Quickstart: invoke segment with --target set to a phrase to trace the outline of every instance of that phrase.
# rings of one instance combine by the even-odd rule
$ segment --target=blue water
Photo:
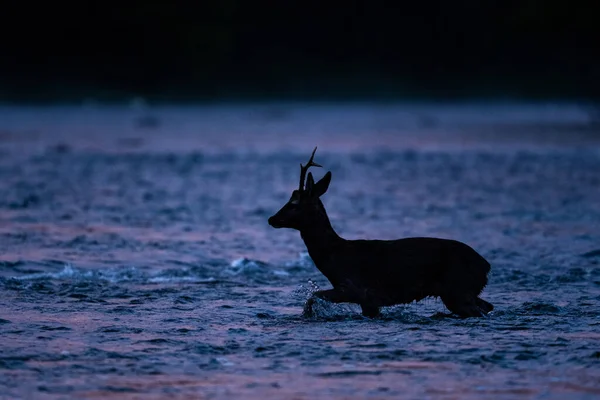
[[[27,108],[0,107],[0,398],[416,398],[490,398],[590,399],[600,397],[600,129],[585,107],[575,104],[309,104],[293,103],[191,107],[99,106]],[[302,317],[302,306],[312,292],[329,286],[312,263],[297,232],[269,228],[266,220],[285,203],[298,181],[299,163],[306,161],[314,145],[320,146],[315,160],[326,168],[313,171],[317,178],[328,169],[334,176],[323,201],[335,229],[342,237],[391,239],[410,236],[433,236],[462,240],[491,262],[493,271],[483,297],[496,307],[488,318],[460,320],[449,315],[439,299],[383,309],[381,319],[365,319],[356,305],[333,305],[317,301],[314,318]]]

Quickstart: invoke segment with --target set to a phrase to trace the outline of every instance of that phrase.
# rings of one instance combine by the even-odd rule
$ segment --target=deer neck
[[[335,249],[343,240],[335,231],[332,226],[324,208],[322,207],[307,227],[300,230],[301,236],[306,246],[310,256],[319,268],[325,263]]]

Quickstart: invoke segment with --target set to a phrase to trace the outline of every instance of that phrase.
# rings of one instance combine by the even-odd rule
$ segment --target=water
[[[600,391],[600,131],[582,107],[572,104],[407,105],[403,104],[359,104],[331,105],[281,104],[146,108],[142,106],[105,108],[89,104],[83,107],[0,108],[0,398],[434,398],[598,398]],[[316,160],[334,173],[330,189],[323,199],[335,229],[346,239],[436,236],[466,241],[492,263],[492,273],[483,297],[497,307],[487,319],[453,319],[438,299],[384,309],[380,319],[363,319],[357,306],[316,303],[314,319],[301,316],[303,304],[313,291],[329,286],[311,262],[297,232],[271,229],[265,220],[285,203],[297,183],[300,164],[318,144]],[[325,171],[314,169],[317,179]]]

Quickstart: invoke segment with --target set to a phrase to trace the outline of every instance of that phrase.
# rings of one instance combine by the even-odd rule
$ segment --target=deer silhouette
[[[455,240],[425,237],[415,237],[392,240],[346,240],[339,236],[333,228],[320,198],[328,189],[332,175],[329,171],[316,184],[310,171],[305,183],[306,173],[310,167],[322,167],[313,161],[316,146],[307,164],[301,166],[299,188],[293,192],[289,201],[274,215],[267,220],[273,228],[290,228],[298,230],[315,265],[332,285],[333,289],[316,291],[306,303],[304,313],[311,316],[315,297],[334,303],[356,303],[361,306],[363,317],[375,317],[379,315],[380,307],[419,301],[427,297],[439,297],[451,312],[461,317],[478,317],[486,315],[493,309],[493,305],[479,297],[487,282],[490,264],[470,246]]]

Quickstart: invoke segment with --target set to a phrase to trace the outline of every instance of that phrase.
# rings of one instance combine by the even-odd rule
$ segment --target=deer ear
[[[323,195],[328,189],[331,179],[332,175],[330,171],[329,171],[315,184],[311,194],[317,197],[319,197]]]
[[[315,185],[312,173],[309,172],[306,181],[306,190],[309,194],[309,196],[312,192]]]

